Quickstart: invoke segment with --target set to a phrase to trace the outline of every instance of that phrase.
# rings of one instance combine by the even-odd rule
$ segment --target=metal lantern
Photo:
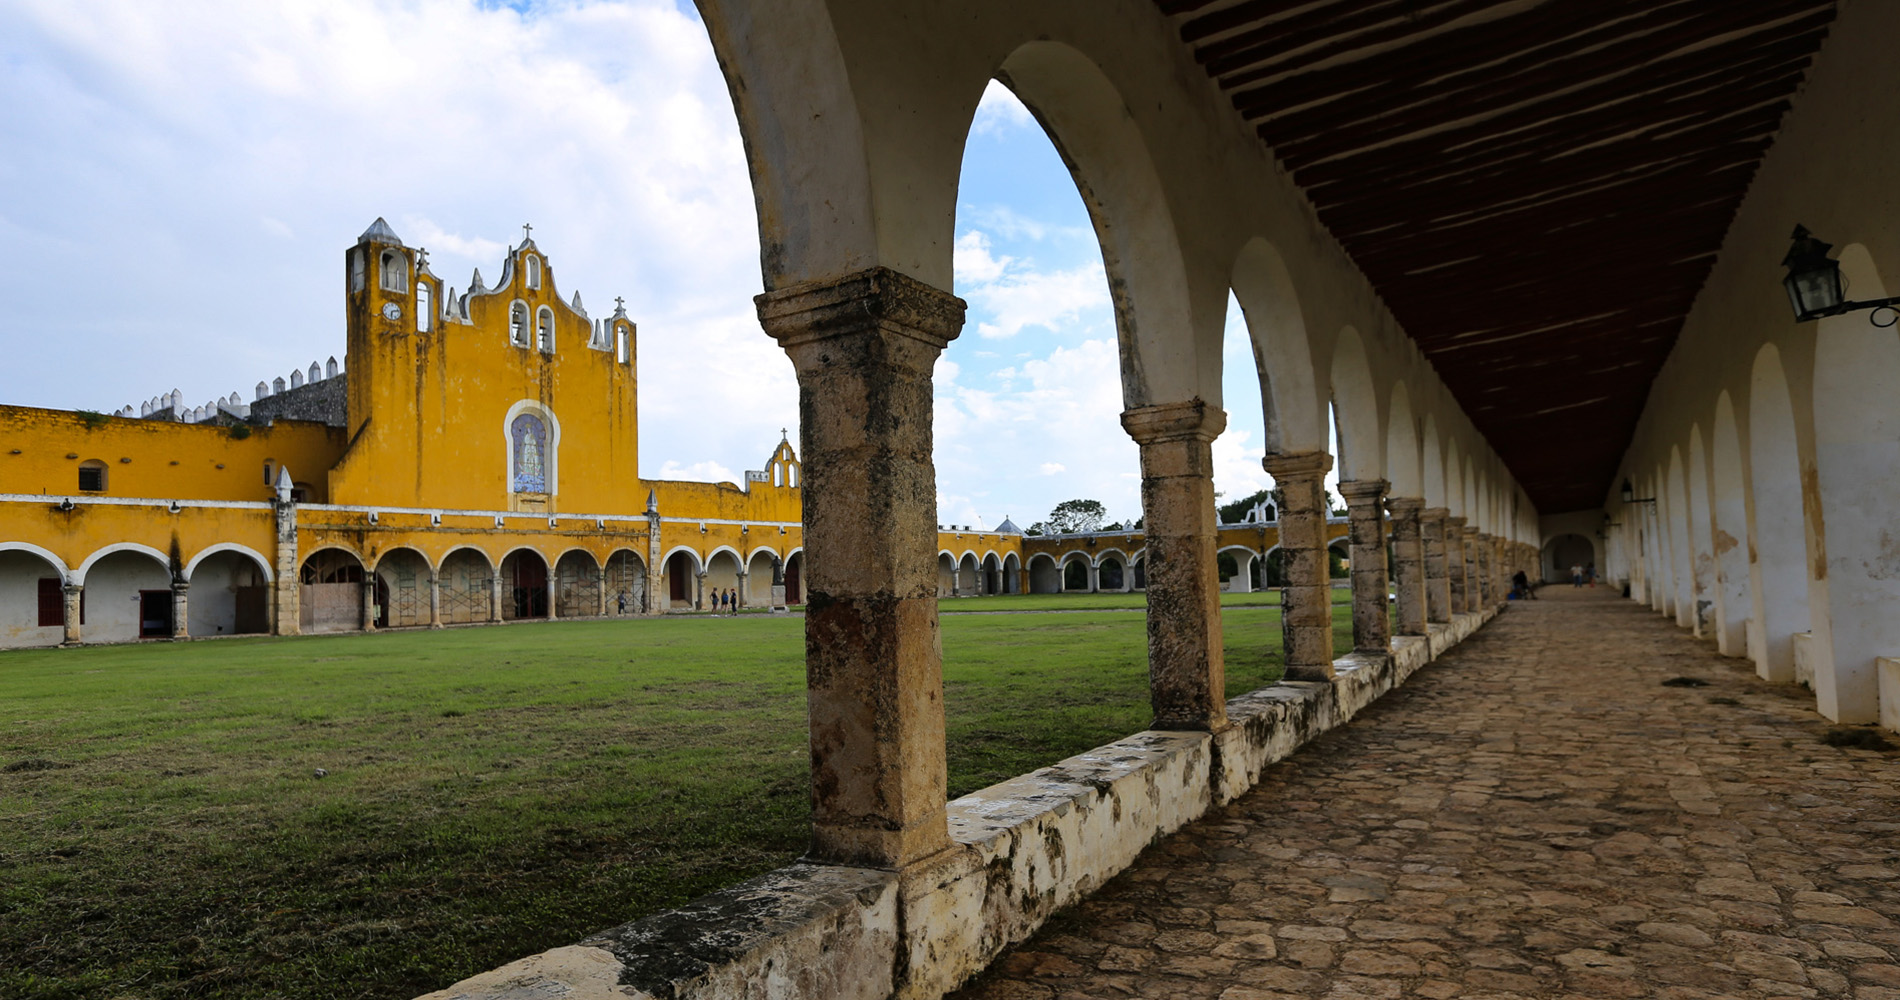
[[[1633,487],[1630,481],[1626,478],[1621,488],[1621,500],[1624,504],[1628,504],[1632,502],[1634,497]]]
[[[1793,233],[1793,244],[1781,264],[1789,269],[1783,281],[1798,322],[1807,322],[1844,311],[1845,293],[1838,262],[1828,257],[1831,244],[1818,240],[1803,226],[1797,225]]]

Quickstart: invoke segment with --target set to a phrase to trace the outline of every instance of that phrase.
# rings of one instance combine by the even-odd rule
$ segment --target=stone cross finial
[[[419,247],[417,251],[418,257],[418,263],[419,269],[428,267],[428,251],[424,248]]]
[[[524,243],[529,242],[531,238],[531,232],[532,228],[531,224],[527,224],[523,223],[524,235]]]
[[[783,427],[781,428],[782,440],[788,441],[788,429]]]
[[[615,299],[617,309],[624,309],[624,298],[617,296]]]

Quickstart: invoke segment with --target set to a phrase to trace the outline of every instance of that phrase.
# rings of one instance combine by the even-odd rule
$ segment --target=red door
[[[795,558],[786,565],[784,575],[786,594],[786,600],[789,605],[802,604],[800,581],[800,568],[802,563],[801,559]]]

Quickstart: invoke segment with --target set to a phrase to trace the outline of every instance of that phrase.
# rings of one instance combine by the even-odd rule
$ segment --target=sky
[[[797,434],[796,386],[789,360],[759,329],[751,298],[760,290],[756,218],[736,120],[709,42],[689,3],[668,0],[568,0],[510,5],[454,0],[241,0],[0,0],[0,272],[9,318],[0,322],[0,403],[109,411],[178,389],[189,406],[203,403],[344,354],[343,254],[381,216],[459,293],[478,266],[491,283],[528,222],[562,292],[604,317],[620,295],[638,328],[642,476],[734,482],[766,460],[784,427]],[[971,128],[958,200],[955,291],[971,304],[965,328],[937,366],[936,448],[940,523],[993,526],[1009,516],[1025,527],[1068,498],[1100,499],[1114,522],[1140,516],[1138,453],[1121,428],[1114,322],[1099,249],[1072,179],[1038,124],[1001,84],[991,84]],[[1230,427],[1215,443],[1216,488],[1231,500],[1264,487],[1260,399],[1238,309],[1230,302],[1224,392]]]

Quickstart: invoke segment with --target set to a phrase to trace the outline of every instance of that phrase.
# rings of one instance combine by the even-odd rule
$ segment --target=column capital
[[[955,295],[888,268],[879,266],[836,278],[802,283],[762,293],[754,299],[762,327],[785,348],[857,334],[887,332],[903,335],[939,351],[960,334],[967,304]]]
[[[1446,521],[1448,527],[1462,530],[1467,523],[1468,519],[1463,516],[1447,516]]]
[[[1375,504],[1383,498],[1390,485],[1387,480],[1360,480],[1342,481],[1337,484],[1340,494],[1349,506]]]
[[[1308,452],[1278,453],[1264,456],[1262,460],[1263,469],[1274,478],[1323,477],[1333,466],[1333,457],[1322,449]]]
[[[1127,432],[1138,444],[1147,445],[1178,441],[1212,442],[1226,427],[1225,411],[1198,398],[1189,401],[1132,408],[1123,412],[1121,422]]]
[[[1421,498],[1401,497],[1388,497],[1385,502],[1388,512],[1395,518],[1415,519],[1422,517],[1424,509],[1424,502]]]
[[[1427,507],[1422,510],[1420,516],[1423,521],[1431,522],[1446,521],[1449,517],[1449,509],[1444,507]]]

